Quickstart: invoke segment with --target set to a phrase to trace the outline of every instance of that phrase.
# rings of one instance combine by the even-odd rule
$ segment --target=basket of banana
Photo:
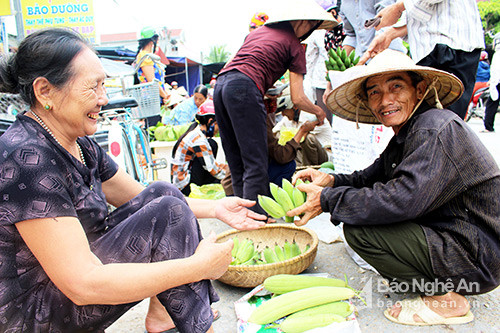
[[[284,224],[269,224],[264,227],[254,230],[241,231],[237,230],[229,230],[217,236],[217,242],[223,242],[229,239],[233,239],[234,245],[232,253],[233,261],[224,275],[218,281],[237,287],[254,287],[262,283],[268,277],[278,274],[296,274],[300,273],[309,267],[315,259],[318,245],[318,238],[314,231],[307,228]]]

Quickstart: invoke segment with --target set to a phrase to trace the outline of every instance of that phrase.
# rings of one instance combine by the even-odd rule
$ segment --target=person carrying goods
[[[162,104],[167,104],[169,99],[169,95],[166,91],[165,86],[165,65],[160,62],[160,57],[155,54],[159,37],[159,33],[152,27],[146,27],[141,30],[141,39],[139,39],[138,50],[136,54],[136,58],[133,64],[137,72],[138,83],[143,83],[152,82],[155,80],[159,82],[159,90]]]

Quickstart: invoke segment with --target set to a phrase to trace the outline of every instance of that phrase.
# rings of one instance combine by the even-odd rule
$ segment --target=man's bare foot
[[[422,296],[422,299],[426,305],[428,307],[433,311],[439,315],[445,318],[460,317],[466,315],[470,309],[470,305],[465,297],[461,295],[454,292],[450,292],[446,294],[439,296]],[[400,304],[396,303],[390,310],[389,308],[389,313],[393,318],[398,318],[402,308]],[[416,313],[413,317],[415,322],[424,322]]]

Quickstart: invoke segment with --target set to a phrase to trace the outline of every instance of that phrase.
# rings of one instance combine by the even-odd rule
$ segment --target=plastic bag
[[[205,199],[215,200],[220,199],[225,197],[225,193],[223,188],[221,184],[206,184],[201,186],[191,183],[190,186],[191,191],[189,195],[190,198],[194,198]]]
[[[283,145],[283,146],[295,136],[298,130],[298,128],[288,127],[282,127],[280,130],[280,134],[278,144]]]

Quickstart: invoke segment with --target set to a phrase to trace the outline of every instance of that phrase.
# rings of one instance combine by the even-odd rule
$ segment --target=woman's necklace
[[[61,147],[63,147],[62,145],[52,132],[38,115],[32,110],[30,110],[31,112],[39,123],[51,136]],[[76,144],[79,151],[80,158],[82,163],[86,166],[86,162],[81,148],[77,141]]]

